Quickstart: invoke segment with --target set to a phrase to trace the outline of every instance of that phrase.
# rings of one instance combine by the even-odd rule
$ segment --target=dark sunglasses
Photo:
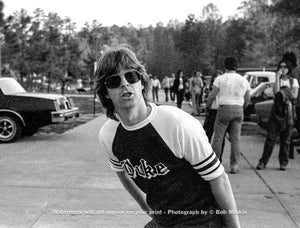
[[[106,87],[110,89],[113,89],[119,87],[121,83],[122,79],[120,74],[116,74],[111,76],[110,76],[106,78],[105,83]],[[141,74],[136,70],[132,70],[125,73],[124,72],[124,76],[127,82],[131,84],[137,83],[141,78]]]
[[[287,68],[287,66],[285,65],[280,65],[279,68]]]

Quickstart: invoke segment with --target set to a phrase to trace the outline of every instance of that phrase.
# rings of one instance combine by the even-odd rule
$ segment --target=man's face
[[[107,77],[106,81],[108,94],[107,96],[111,99],[115,108],[117,112],[123,109],[128,109],[136,107],[140,102],[143,98],[142,92],[143,86],[140,79],[141,77],[138,71],[132,70],[122,70],[118,74],[111,76]],[[112,89],[108,82],[114,85]]]

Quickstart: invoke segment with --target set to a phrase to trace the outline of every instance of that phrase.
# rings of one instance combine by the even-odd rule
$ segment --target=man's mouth
[[[130,92],[127,92],[123,93],[122,97],[124,98],[128,98],[131,97],[132,93]]]

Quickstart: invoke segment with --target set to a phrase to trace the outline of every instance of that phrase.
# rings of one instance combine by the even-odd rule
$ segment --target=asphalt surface
[[[105,115],[99,115],[97,118],[83,125],[59,135],[41,134],[22,139],[12,144],[0,144],[0,228],[11,227],[73,227],[121,228],[125,227],[134,228],[141,227],[151,219],[141,211],[139,207],[122,186],[114,173],[109,167],[106,154],[98,150],[98,130],[106,120]],[[239,210],[239,214],[242,227],[247,228],[300,228],[300,154],[295,153],[295,159],[290,161],[286,171],[279,171],[278,157],[278,144],[274,149],[273,155],[266,170],[256,172],[255,167],[262,152],[265,137],[259,136],[241,136],[241,151],[242,155],[239,174],[228,174],[230,179]],[[229,171],[229,144],[227,140],[225,148],[223,161],[226,171]],[[183,109],[188,112],[192,112],[189,105],[184,102]],[[197,117],[202,122],[205,117]]]

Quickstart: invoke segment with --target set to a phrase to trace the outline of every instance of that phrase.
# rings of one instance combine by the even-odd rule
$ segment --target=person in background
[[[172,73],[170,79],[169,77],[170,89],[170,99],[173,101],[175,101],[175,97],[174,86],[173,86],[175,78],[175,73]]]
[[[152,74],[149,73],[148,76],[149,74],[149,79],[150,83],[148,85],[149,96],[153,98],[152,89],[152,84],[153,78]]]
[[[190,87],[189,80],[185,80],[185,85],[184,96],[184,100],[188,102],[191,107],[192,105],[191,98]]]
[[[174,90],[176,94],[177,103],[177,107],[181,109],[182,103],[184,99],[184,95],[186,86],[186,81],[183,76],[183,71],[178,69],[176,77],[173,84]]]
[[[291,77],[297,79],[299,85],[300,77],[300,70],[298,66],[297,68],[297,58],[294,52],[287,52],[283,54],[282,59],[285,60],[289,61],[291,64],[292,69],[291,72]],[[299,141],[300,137],[300,94],[298,91],[298,95],[297,98],[293,100],[294,104],[293,105],[295,106],[296,118],[294,127],[296,128],[298,136],[297,137],[297,141]],[[294,159],[294,139],[292,134],[292,136],[289,153],[289,157],[290,159]],[[300,150],[298,149],[297,148],[297,152],[300,153]]]
[[[165,227],[203,227],[220,228],[225,227],[236,228],[240,227],[235,201],[228,177],[210,145],[200,122],[185,112],[175,107],[164,105],[158,106],[147,101],[147,91],[149,80],[145,67],[141,65],[133,51],[123,46],[108,50],[103,54],[97,64],[96,77],[96,92],[101,101],[109,119],[100,129],[99,138],[100,146],[99,151],[107,153],[111,167],[116,172],[118,177],[125,188],[147,214],[151,216],[152,220],[144,228],[154,227],[158,228]],[[205,214],[196,212],[201,210],[209,212]],[[219,211],[227,212],[221,215]],[[182,74],[180,70],[178,75]]]
[[[212,103],[208,105],[206,105],[206,117],[204,122],[203,127],[210,142],[211,142],[212,137],[214,128],[215,121],[219,105],[218,100],[218,96],[216,96]],[[214,82],[216,77],[223,74],[221,71],[217,71],[217,73],[212,76],[210,83],[210,91],[212,91],[213,85]]]
[[[170,80],[168,76],[166,75],[163,79],[162,84],[161,82],[162,86],[163,90],[164,88],[165,96],[165,102],[168,102],[169,100],[168,96],[169,94],[170,84]]]
[[[205,82],[204,81],[204,86],[202,90],[203,91],[202,94],[203,94],[202,97],[202,101],[205,105],[206,106],[207,101],[210,91],[210,87],[209,83]]]
[[[159,79],[158,80],[157,76],[154,75],[152,81],[152,94],[153,102],[155,102],[155,98],[156,98],[156,102],[159,102],[158,92],[161,87]]]
[[[192,115],[197,116],[199,116],[199,109],[201,92],[203,88],[203,82],[201,77],[202,75],[200,71],[198,70],[194,72],[192,77],[189,79],[190,91],[191,95],[192,105],[193,110]]]
[[[277,136],[280,135],[280,148],[278,157],[280,166],[279,170],[285,171],[288,163],[288,157],[290,145],[294,124],[293,112],[292,107],[292,100],[297,98],[299,86],[297,79],[291,77],[292,66],[290,62],[286,60],[281,60],[278,64],[274,88],[274,101],[268,123],[267,135],[266,140],[264,146],[263,153],[257,165],[256,169],[261,170],[265,168],[271,156],[275,143]]]
[[[229,133],[231,146],[230,165],[230,172],[234,174],[239,171],[239,167],[240,151],[239,140],[241,132],[241,128],[243,119],[243,111],[249,103],[250,99],[250,85],[246,79],[236,72],[237,67],[237,63],[236,59],[232,57],[225,58],[225,65],[226,73],[217,77],[214,82],[212,90],[208,98],[207,105],[209,108],[218,95],[219,106],[214,127],[214,131],[212,143],[213,150],[215,151],[219,159],[222,160],[222,144],[227,130]]]

